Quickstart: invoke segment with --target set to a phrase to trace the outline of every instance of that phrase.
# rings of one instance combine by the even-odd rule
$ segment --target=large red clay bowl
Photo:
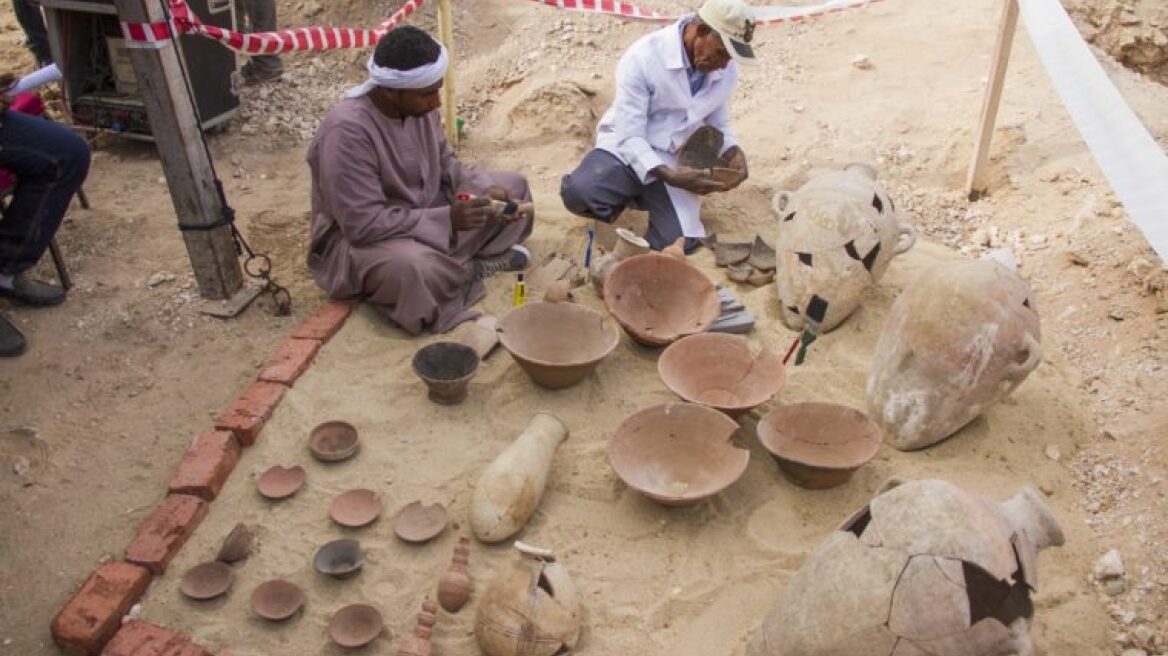
[[[607,316],[589,308],[569,303],[536,302],[523,305],[510,311],[502,320],[499,334],[500,342],[535,383],[548,389],[562,389],[577,384],[593,372],[600,361],[614,350],[619,342],[619,331]]]
[[[653,500],[669,506],[690,505],[721,492],[732,484],[745,472],[749,459],[749,451],[733,446],[731,440],[738,428],[738,424],[722,413],[701,405],[680,402],[655,406],[638,411],[626,419],[617,429],[609,443],[608,454],[611,465],[619,477],[630,487]]]
[[[705,332],[719,315],[720,303],[715,287],[704,274],[681,259],[653,253],[628,258],[616,264],[606,278],[604,286],[604,299],[609,310],[635,341],[648,346],[665,346],[686,335]]]
[[[782,405],[765,415],[757,424],[757,434],[762,445],[772,454],[782,471],[796,484],[806,488],[819,489],[833,487],[847,482],[856,470],[875,456],[883,441],[883,433],[879,426],[864,413],[851,407],[830,403],[809,402]]]
[[[766,348],[753,349],[748,339],[742,336],[719,333],[703,333],[685,337],[668,346],[662,353],[658,361],[658,372],[665,385],[684,400],[718,409],[735,417],[771,399],[782,387],[785,381],[785,369],[780,358]]]

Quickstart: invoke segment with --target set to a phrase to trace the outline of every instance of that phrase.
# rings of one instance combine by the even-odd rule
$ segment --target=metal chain
[[[291,314],[291,296],[288,290],[275,282],[271,275],[272,266],[270,257],[265,253],[254,253],[232,221],[230,225],[235,242],[237,253],[241,255],[247,253],[243,266],[244,273],[253,278],[264,282],[263,292],[271,294],[275,307],[275,316],[287,316]]]

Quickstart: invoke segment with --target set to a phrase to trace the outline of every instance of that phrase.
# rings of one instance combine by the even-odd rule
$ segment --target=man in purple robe
[[[440,119],[441,87],[448,60],[445,48],[419,29],[405,25],[383,35],[368,63],[369,80],[346,93],[344,99],[326,116],[309,150],[307,159],[312,173],[312,217],[308,265],[317,283],[335,299],[365,299],[410,334],[447,331],[478,314],[468,308],[484,296],[483,278],[495,273],[526,269],[531,254],[520,244],[532,231],[531,195],[526,179],[518,173],[479,171],[458,161],[446,139]]]

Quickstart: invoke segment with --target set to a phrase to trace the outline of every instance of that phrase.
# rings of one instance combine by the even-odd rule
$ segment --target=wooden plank
[[[982,105],[980,123],[976,134],[974,152],[966,182],[966,192],[970,200],[975,200],[985,192],[984,176],[1003,89],[1004,81],[1019,14],[1018,0],[1004,0],[994,51]]]
[[[178,222],[183,225],[208,226],[222,219],[222,207],[215,186],[210,160],[203,146],[194,103],[188,91],[182,69],[182,54],[174,41],[160,48],[133,48],[130,54],[172,199]],[[230,298],[242,287],[243,277],[229,226],[220,226],[206,230],[183,231],[183,236],[201,296],[213,300]],[[165,19],[161,3],[144,0],[115,0],[120,20],[133,23],[159,22]]]
[[[440,39],[448,51],[449,63],[443,86],[443,118],[445,131],[449,142],[453,148],[458,142],[457,115],[457,109],[455,89],[456,71],[456,60],[454,44],[453,21],[453,15],[450,0],[440,0],[439,7],[439,21]]]

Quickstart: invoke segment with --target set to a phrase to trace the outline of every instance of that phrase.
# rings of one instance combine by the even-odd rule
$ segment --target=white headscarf
[[[378,86],[397,89],[419,89],[428,87],[440,81],[445,75],[448,65],[448,56],[446,48],[439,43],[440,52],[437,61],[407,70],[401,70],[378,66],[371,55],[367,63],[368,77],[367,81],[349,90],[344,94],[343,98],[354,98],[365,95]]]

